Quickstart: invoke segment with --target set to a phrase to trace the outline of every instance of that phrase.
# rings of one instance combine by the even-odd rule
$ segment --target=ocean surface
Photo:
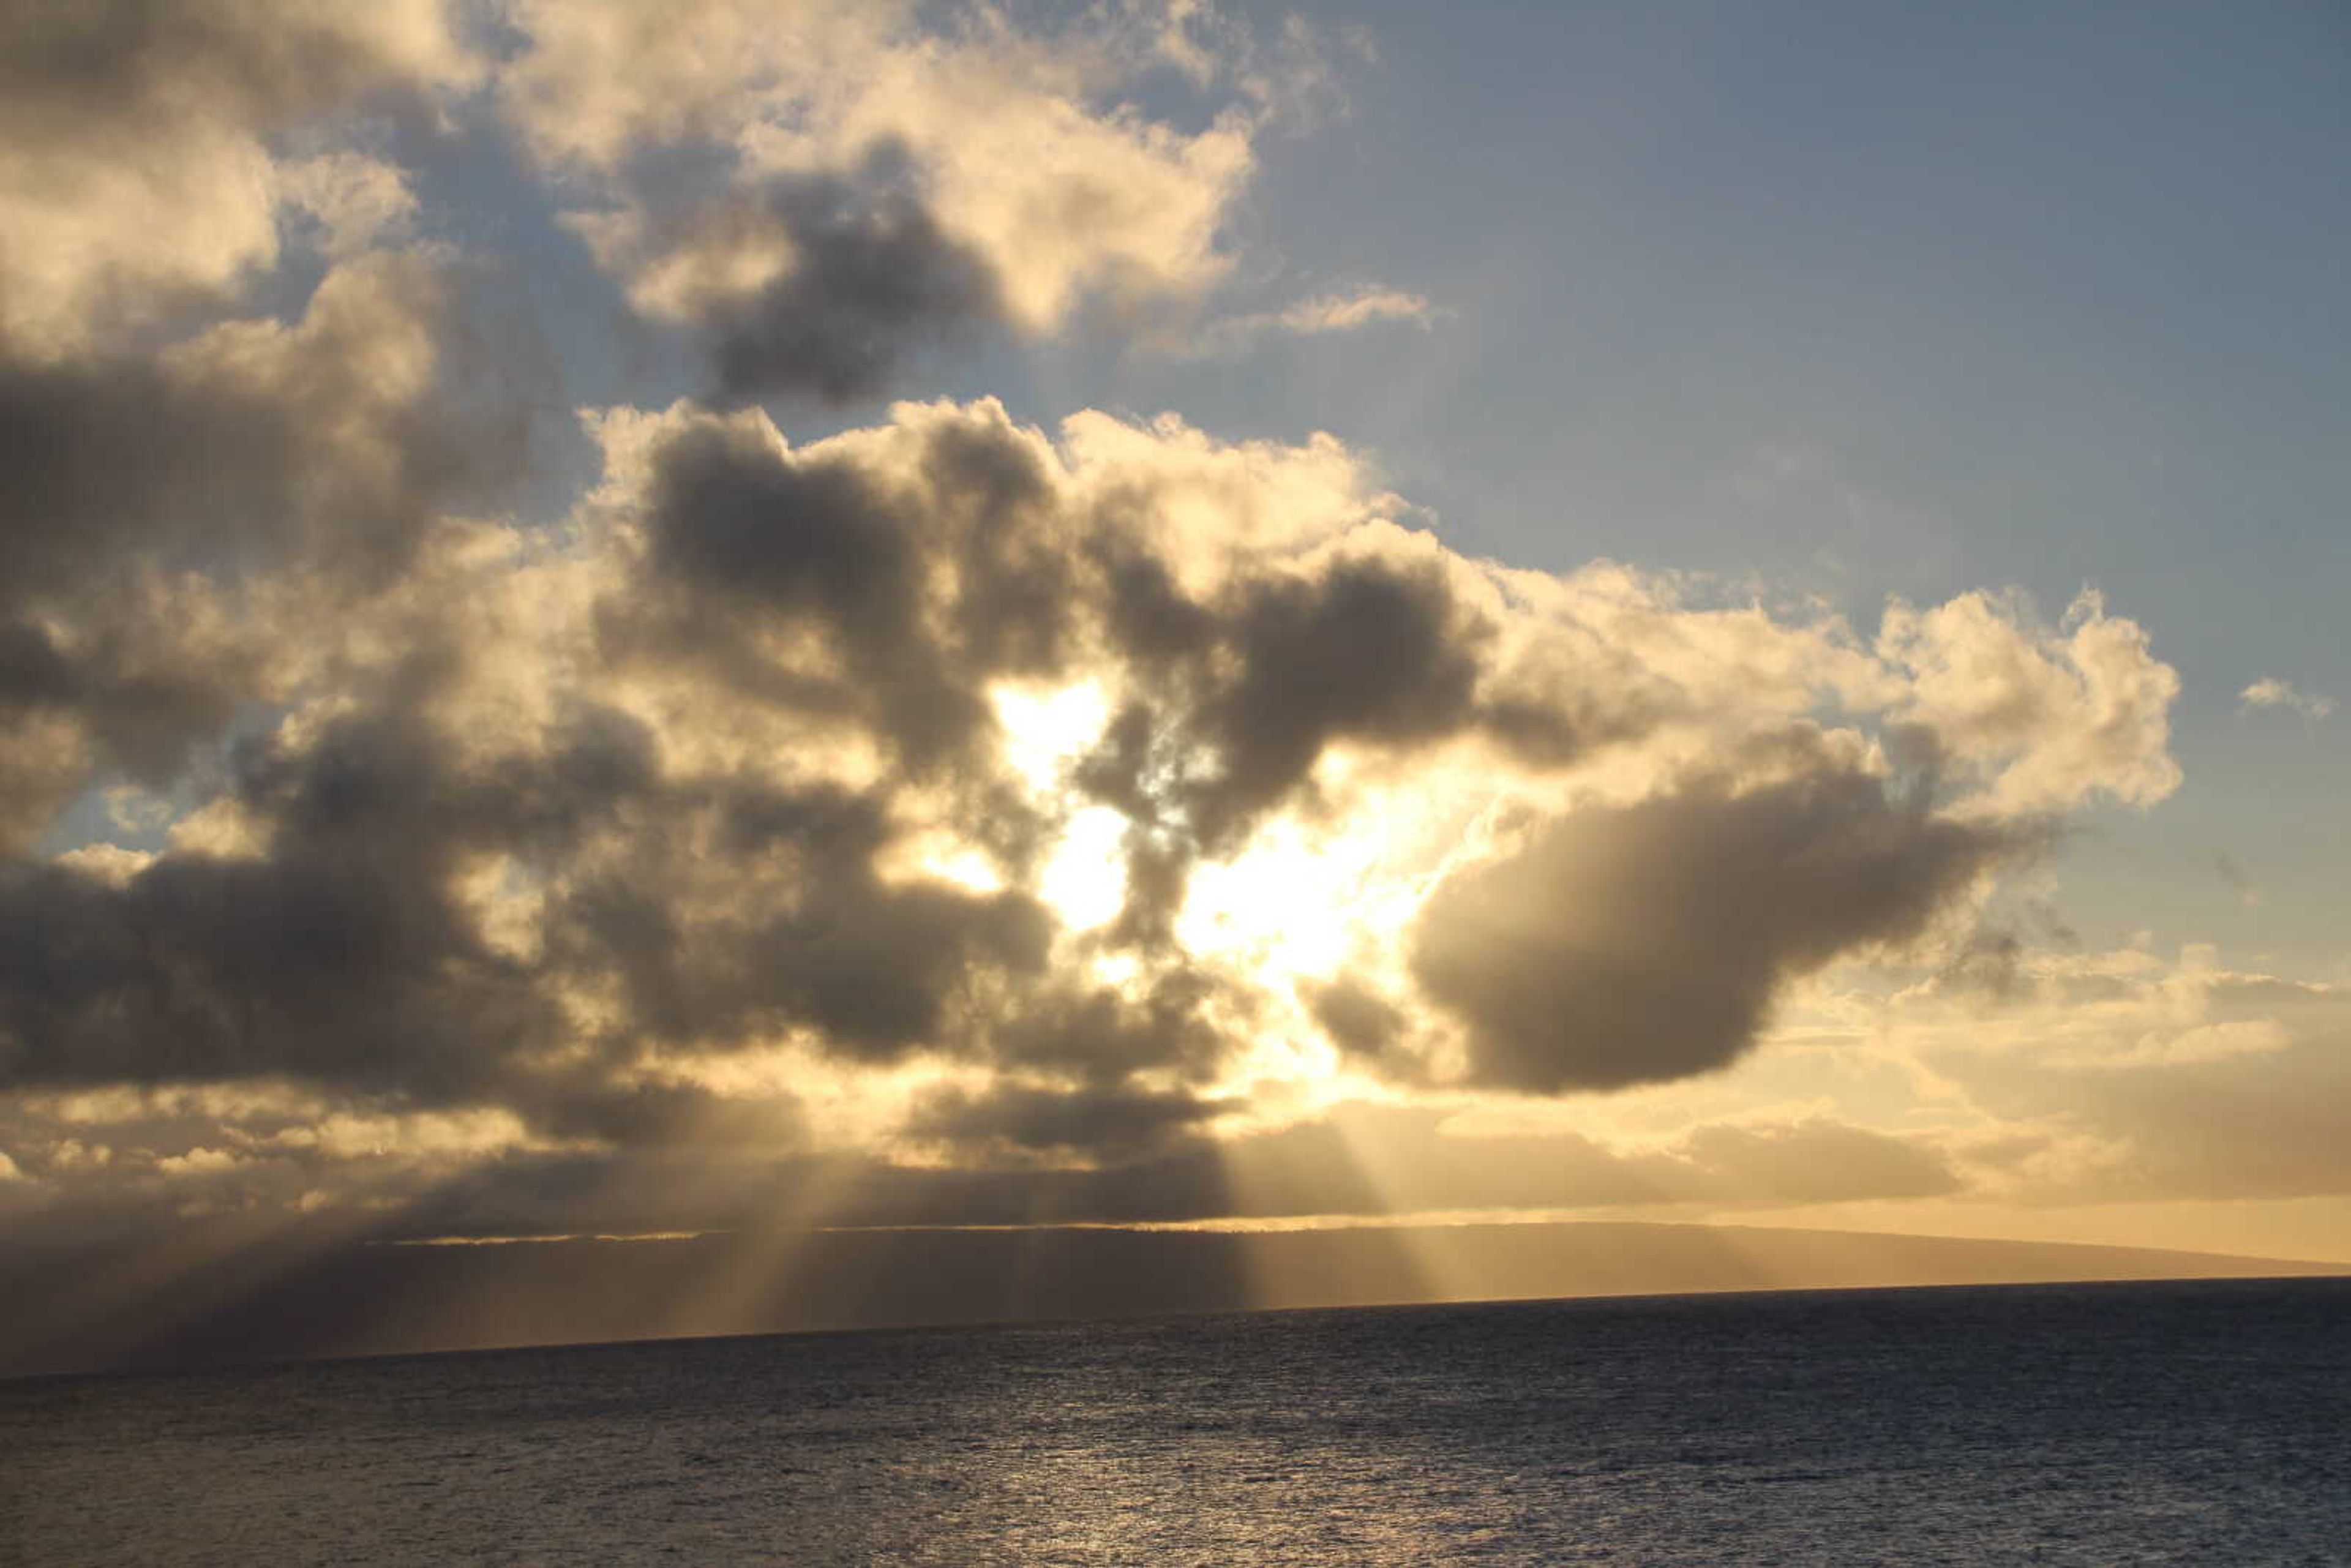
[[[60,1377],[0,1383],[0,1562],[47,1563],[693,1563],[1040,1564],[1824,1563],[2351,1563],[2351,1280],[1844,1291],[1323,1311],[1124,1322],[798,1335],[431,1355],[175,1375]]]

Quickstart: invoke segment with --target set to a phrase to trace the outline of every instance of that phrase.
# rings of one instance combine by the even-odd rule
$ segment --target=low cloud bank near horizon
[[[2341,1026],[2336,992],[2306,987],[2240,1018],[2259,984],[2122,976],[2075,1059],[1906,1054],[1959,1009],[2027,1005],[1968,979],[2018,956],[1987,941],[2005,882],[2035,873],[2085,809],[2165,799],[2176,677],[2140,627],[2087,591],[2052,625],[2007,591],[1885,607],[1873,624],[1616,562],[1539,573],[1453,551],[1343,442],[1219,440],[1183,422],[1078,412],[1046,430],[988,401],[871,402],[958,345],[1111,319],[1146,338],[1193,319],[1232,270],[1228,219],[1262,137],[1322,86],[1310,39],[1266,45],[1186,6],[1025,33],[982,9],[928,31],[912,8],[703,3],[654,29],[632,5],[517,6],[480,38],[427,3],[346,16],[281,7],[17,9],[0,182],[0,1224],[96,1223],[105,1215],[416,1211],[455,1228],[664,1227],[789,1201],[944,1223],[1667,1202],[1733,1207],[1948,1194],[2023,1169],[2127,1184],[2128,1155],[2182,1138],[2183,1090],[2289,1097]],[[502,361],[463,246],[433,237],[422,166],[473,137],[496,139],[633,313],[701,355],[705,396],[579,411],[598,472],[559,517],[512,516],[543,461],[528,438],[532,378]],[[1452,1139],[1394,1120],[1356,1147],[1336,1105],[1555,1107],[1708,1082],[1748,1063],[1844,965],[1909,985],[1878,1014],[1906,1069],[1967,1088],[1975,1119],[1823,1110],[1818,1096],[1657,1118],[1646,1137],[1574,1127]],[[2261,1191],[2344,1191],[2351,1172],[2297,1134]],[[1313,331],[1423,316],[1414,295],[1320,296]],[[849,429],[796,444],[758,398],[860,407]],[[1143,77],[1193,104],[1180,122],[1134,107]]]

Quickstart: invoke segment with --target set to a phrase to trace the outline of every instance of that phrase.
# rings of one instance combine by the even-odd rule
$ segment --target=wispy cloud
[[[1195,356],[1210,357],[1238,352],[1268,336],[1316,336],[1352,331],[1382,324],[1408,324],[1426,330],[1444,312],[1422,294],[1382,286],[1367,285],[1350,291],[1325,292],[1304,298],[1282,308],[1221,318],[1207,324],[1184,350]]]
[[[1300,302],[1279,313],[1274,322],[1281,330],[1303,335],[1351,330],[1380,321],[1408,321],[1425,328],[1432,323],[1435,313],[1427,298],[1417,294],[1391,288],[1367,287],[1350,294],[1324,294]]]
[[[2248,685],[2239,695],[2241,711],[2284,709],[2300,715],[2307,726],[2315,726],[2335,712],[2336,703],[2331,696],[2302,690],[2279,677],[2263,677]]]

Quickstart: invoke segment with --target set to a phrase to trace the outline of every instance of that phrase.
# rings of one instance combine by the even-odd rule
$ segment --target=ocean
[[[26,1564],[557,1563],[1085,1564],[2351,1563],[2351,1279],[1798,1292],[1312,1311],[1142,1320],[823,1333],[466,1353],[157,1375],[49,1377],[0,1383],[0,1559]]]

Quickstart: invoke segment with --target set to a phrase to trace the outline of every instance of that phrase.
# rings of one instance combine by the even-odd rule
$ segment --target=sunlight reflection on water
[[[165,1377],[73,1378],[0,1385],[2,1544],[26,1563],[543,1561],[1004,1563],[2333,1563],[2351,1531],[2351,1281],[2315,1281],[1823,1294],[1374,1310],[490,1353]]]

